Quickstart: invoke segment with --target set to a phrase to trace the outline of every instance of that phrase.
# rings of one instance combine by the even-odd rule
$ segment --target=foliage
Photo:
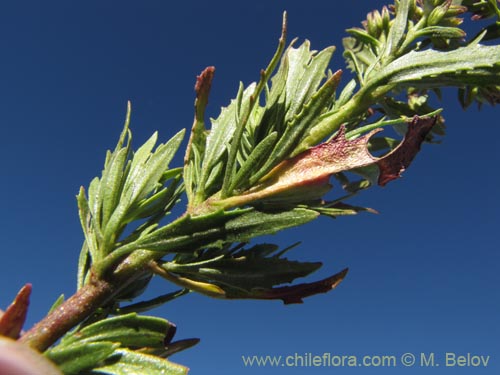
[[[48,316],[20,339],[41,351],[67,374],[123,374],[132,372],[182,374],[188,370],[163,358],[198,342],[194,339],[172,342],[175,326],[163,319],[138,314],[191,292],[224,299],[279,299],[286,303],[301,303],[303,298],[335,288],[345,277],[347,269],[317,282],[287,285],[317,270],[322,263],[293,261],[284,256],[293,246],[281,250],[272,243],[249,244],[252,239],[310,222],[320,216],[335,217],[373,210],[344,202],[362,190],[394,180],[410,165],[423,143],[444,135],[444,120],[439,109],[432,108],[429,97],[444,87],[455,86],[464,109],[474,103],[498,103],[500,82],[500,46],[491,43],[499,36],[499,10],[496,1],[399,0],[389,7],[370,12],[360,28],[347,29],[349,36],[343,40],[345,62],[355,77],[340,90],[342,71],[327,70],[335,47],[313,52],[308,41],[286,47],[286,14],[277,50],[256,84],[240,85],[236,96],[208,126],[204,114],[215,69],[205,68],[196,81],[195,115],[182,166],[170,167],[185,135],[183,129],[166,142],[158,144],[157,132],[135,151],[131,146],[130,103],[124,127],[114,151],[108,151],[101,176],[93,179],[86,190],[82,187],[76,199],[85,240],[79,258],[77,292],[74,299],[58,300]],[[129,303],[142,294],[155,274],[180,287],[179,291],[141,302]],[[475,19],[492,19],[492,23],[469,39],[461,25],[466,11]],[[12,331],[0,322],[0,332],[16,339],[20,332],[19,319],[27,302],[2,320],[17,323]],[[325,201],[332,175],[343,191],[337,196]],[[77,302],[82,309],[70,322],[64,310]],[[186,204],[185,212],[178,218],[167,220],[175,205]],[[393,128],[403,139],[381,135],[384,127]],[[48,336],[55,325],[66,335],[53,347],[60,334]]]

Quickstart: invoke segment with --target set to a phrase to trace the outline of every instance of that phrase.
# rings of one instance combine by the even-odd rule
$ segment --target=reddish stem
[[[45,351],[49,347],[73,327],[92,314],[95,310],[101,306],[114,294],[116,290],[115,286],[111,283],[102,279],[93,278],[90,282],[85,285],[71,297],[63,303],[51,313],[25,333],[19,340],[20,341],[41,352]]]

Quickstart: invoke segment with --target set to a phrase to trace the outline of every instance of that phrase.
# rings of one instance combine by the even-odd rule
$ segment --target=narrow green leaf
[[[345,87],[342,91],[338,98],[335,102],[334,108],[337,109],[341,108],[352,96],[353,94],[357,84],[355,79],[352,79]]]
[[[98,241],[96,238],[94,228],[95,221],[90,211],[88,202],[85,195],[85,191],[83,187],[81,187],[78,195],[77,196],[77,201],[80,221],[89,253],[94,260],[100,259],[100,255],[99,250]]]
[[[94,221],[100,230],[102,228],[101,223],[101,215],[102,199],[100,185],[100,179],[96,176],[90,183],[88,189],[88,201],[89,209],[92,214]]]
[[[129,375],[134,374],[161,375],[186,375],[188,372],[188,368],[174,363],[162,358],[125,349],[120,349],[115,351],[114,355],[106,361],[104,365],[96,368],[94,370],[91,374]]]
[[[140,276],[136,278],[133,282],[130,283],[123,289],[114,297],[116,301],[129,301],[134,299],[143,294],[147,288],[152,278],[152,274],[146,271]]]
[[[103,172],[100,185],[102,200],[102,226],[105,226],[118,203],[121,195],[121,189],[123,185],[123,174],[125,169],[125,165],[129,151],[129,148],[122,148],[112,154],[108,165]]]
[[[86,241],[84,241],[79,257],[78,261],[77,284],[77,290],[79,290],[85,283],[87,275],[90,269],[91,263],[91,259]]]
[[[158,132],[154,132],[148,140],[134,152],[129,175],[128,178],[128,183],[125,187],[126,190],[131,189],[130,184],[134,182],[143,172],[143,167],[151,156],[152,151],[157,141],[158,136]]]
[[[65,298],[64,294],[61,294],[56,300],[53,304],[49,310],[47,315],[54,311],[56,309],[64,302]]]
[[[121,316],[121,314],[127,314],[132,312],[139,313],[151,310],[182,296],[190,292],[188,289],[182,289],[177,291],[159,296],[150,300],[143,301],[122,307],[119,308],[118,312]]]
[[[292,209],[294,210],[273,213],[269,212],[251,211],[228,222],[225,227],[226,233],[226,242],[245,242],[253,238],[264,235],[273,234],[284,229],[304,224],[317,218],[317,213],[306,209]]]
[[[324,111],[326,106],[332,102],[334,97],[334,93],[340,80],[342,71],[337,71],[321,88],[318,92],[313,95],[310,100],[302,109],[300,113],[289,123],[285,132],[280,138],[264,166],[254,175],[250,179],[250,184],[253,185],[262,177],[286,157],[290,155],[291,151],[295,148],[308,129],[314,126],[320,114]]]
[[[334,218],[341,216],[351,215],[355,215],[361,212],[365,212],[376,213],[378,212],[370,208],[355,206],[343,203],[344,202],[339,202],[333,205],[324,204],[326,205],[312,207],[314,206],[308,206],[308,208],[316,211],[324,216],[328,216]]]
[[[244,289],[249,291],[254,288],[270,288],[276,285],[293,282],[297,278],[306,276],[315,271],[321,266],[321,263],[315,262],[304,262],[292,261],[285,258],[275,257],[257,257],[253,254],[251,249],[241,251],[228,258],[221,259],[204,267],[192,268],[187,269],[179,265],[166,266],[167,270],[196,280],[214,283],[225,289],[227,287]]]
[[[77,332],[64,338],[61,343],[63,347],[74,343],[107,342],[119,343],[123,347],[163,347],[163,343],[168,331],[174,327],[167,321],[163,319],[149,316],[141,316],[131,312],[130,314],[122,315],[101,320],[85,327]]]
[[[134,154],[129,173],[126,179],[125,185],[118,205],[111,216],[104,233],[105,243],[104,247],[107,252],[123,226],[127,223],[123,220],[127,215],[129,208],[135,203],[151,194],[158,184],[180,145],[185,131],[181,130],[166,143],[158,146],[157,150],[153,154],[151,151],[156,141],[156,133]]]
[[[253,174],[261,168],[262,161],[267,157],[275,143],[278,136],[277,132],[273,132],[264,139],[253,149],[251,153],[245,161],[241,166],[233,180],[229,190],[231,192],[235,189],[242,187],[240,186],[246,187],[245,184]]]
[[[465,37],[466,33],[459,28],[455,27],[431,26],[430,26],[418,31],[415,36],[416,38],[427,37],[435,38],[456,39],[460,39]]]
[[[232,192],[228,189],[231,185],[235,170],[235,165],[238,153],[241,148],[241,139],[252,115],[252,113],[258,104],[259,98],[263,90],[266,86],[270,76],[276,67],[282,55],[286,41],[286,13],[284,13],[282,31],[277,48],[273,57],[265,70],[261,71],[261,77],[252,94],[249,98],[248,102],[241,102],[242,97],[239,97],[237,103],[237,127],[233,138],[232,138],[222,186],[221,189],[221,197],[224,198]]]
[[[287,80],[287,89],[286,94],[288,105],[286,121],[290,120],[301,111],[303,106],[310,100],[312,96],[317,90],[321,82],[326,76],[325,72],[335,50],[335,47],[327,47],[314,57],[313,52],[309,50],[310,42],[306,41],[297,49],[291,49],[288,54],[289,61],[289,70]]]
[[[203,158],[203,163],[201,169],[201,175],[198,187],[200,196],[199,200],[202,201],[206,198],[204,193],[209,175],[214,167],[226,151],[227,153],[227,146],[230,142],[233,136],[237,126],[235,119],[236,117],[237,100],[232,100],[229,106],[222,109],[220,114],[216,119],[212,119],[212,124],[211,129],[207,137],[205,154]],[[255,83],[253,83],[243,91],[243,96],[242,101],[247,102],[254,91]]]
[[[119,347],[119,344],[111,342],[102,341],[100,342],[77,342],[71,345],[59,345],[54,348],[48,350],[43,354],[58,366],[65,375],[76,375],[85,370],[90,370],[107,358]]]
[[[261,235],[272,234],[284,229],[300,225],[308,222],[319,216],[316,212],[305,209],[297,209],[281,212],[261,212],[249,208],[227,211],[217,211],[210,214],[193,217],[186,215],[174,222],[143,237],[132,243],[123,246],[117,249],[101,262],[97,267],[103,271],[118,259],[139,249],[161,252],[165,254],[170,252],[181,253],[185,252],[190,253],[198,249],[208,247],[220,247],[225,244],[237,242],[244,242]],[[130,261],[132,262],[134,257],[132,253]]]
[[[151,196],[142,200],[128,210],[126,218],[123,218],[124,222],[131,222],[131,221],[160,215],[163,216],[166,214],[166,210],[171,204],[173,200],[177,200],[183,189],[179,189],[180,180],[180,176],[179,176],[171,182],[169,186],[160,190]]]
[[[351,28],[346,30],[346,31],[358,40],[373,47],[374,48],[380,47],[380,42],[375,38],[369,34],[366,30],[358,28]]]
[[[131,140],[131,134],[129,129],[131,116],[131,112],[132,110],[130,101],[128,101],[127,104],[127,109],[125,121],[123,129],[120,135],[119,139],[115,148],[115,152],[122,148],[124,145],[126,139],[127,143],[125,147],[128,148],[129,145]]]
[[[410,3],[415,0],[400,0],[397,5],[396,17],[393,21],[382,54],[383,60],[390,59],[394,56],[397,56],[397,52],[399,48],[404,41],[404,37],[406,32],[408,21],[408,16],[410,9]]]
[[[423,86],[427,88],[447,86],[462,86],[468,83],[484,85],[500,84],[500,64],[500,46],[486,46],[478,44],[474,44],[449,51],[426,50],[417,52],[413,51],[397,59],[382,70],[371,80],[370,87],[401,84],[416,86]]]

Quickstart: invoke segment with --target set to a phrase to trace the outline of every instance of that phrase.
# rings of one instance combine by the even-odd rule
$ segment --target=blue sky
[[[5,308],[23,283],[32,282],[33,292],[28,326],[40,319],[60,293],[70,296],[75,288],[76,261],[82,240],[75,199],[79,188],[101,172],[106,148],[113,148],[122,126],[127,100],[133,104],[132,128],[136,147],[158,129],[162,140],[191,125],[195,77],[207,65],[217,66],[208,112],[213,116],[235,95],[239,80],[247,84],[255,80],[275,49],[283,10],[289,11],[289,36],[309,39],[316,50],[335,44],[338,48],[331,69],[344,68],[340,44],[346,27],[357,26],[369,10],[381,6],[385,1],[295,1],[209,2],[123,1],[93,2],[4,2],[0,8],[0,92],[2,176],[0,186],[1,219],[0,306]],[[178,324],[178,338],[201,337],[200,345],[172,358],[191,367],[191,374],[422,374],[494,374],[500,370],[498,343],[500,336],[500,258],[498,240],[500,201],[498,197],[500,152],[498,108],[485,107],[464,112],[458,105],[453,91],[445,91],[443,104],[449,132],[441,145],[426,145],[402,179],[360,195],[354,202],[378,209],[379,215],[366,214],[335,220],[325,218],[271,238],[283,247],[300,240],[303,244],[288,254],[292,258],[324,262],[324,267],[309,280],[320,278],[349,266],[349,277],[333,292],[309,298],[303,305],[284,306],[280,301],[221,301],[191,294],[153,312]],[[392,355],[434,353],[440,361],[447,352],[491,356],[488,368],[401,368],[333,368],[244,367],[241,355],[321,355],[326,352],[341,355]],[[163,282],[154,282],[148,295],[152,296],[172,289]]]

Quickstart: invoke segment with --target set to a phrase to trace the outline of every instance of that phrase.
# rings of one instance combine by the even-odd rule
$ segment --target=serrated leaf
[[[125,349],[120,349],[115,351],[112,357],[106,360],[105,364],[94,369],[90,374],[129,375],[186,375],[188,372],[188,368],[174,363],[166,359],[160,358],[156,356],[141,353]]]
[[[259,247],[246,250],[241,250],[233,254],[205,264],[193,265],[188,264],[186,265],[167,262],[162,266],[168,271],[201,281],[217,284],[223,288],[229,287],[234,288],[241,288],[249,291],[253,288],[270,288],[276,285],[292,282],[297,278],[306,276],[318,269],[322,264],[318,262],[303,262],[293,261],[277,256],[261,256]]]
[[[155,152],[151,152],[156,142],[156,133],[134,154],[129,172],[127,176],[119,203],[106,226],[104,234],[104,248],[109,252],[109,248],[126,223],[126,218],[129,208],[141,200],[145,198],[155,190],[164,173],[168,170],[168,166],[180,145],[184,134],[184,130],[182,130],[175,135],[165,144],[159,145]]]
[[[205,153],[203,159],[203,163],[201,169],[201,175],[199,185],[200,193],[204,193],[209,175],[216,164],[227,150],[227,146],[235,133],[237,124],[235,120],[236,116],[237,102],[236,100],[232,100],[229,106],[222,109],[220,114],[216,119],[212,119],[212,124],[211,129],[207,137]],[[242,101],[247,102],[254,91],[256,84],[252,82],[242,93]]]
[[[378,61],[377,56],[370,45],[358,42],[358,40],[352,37],[347,37],[342,39],[344,50],[343,57],[345,58],[348,67],[351,71],[357,73],[358,79],[362,84],[364,81],[364,75],[368,67],[373,66]]]
[[[408,167],[420,149],[421,145],[436,122],[436,117],[432,118],[421,118],[415,117],[411,124],[408,126],[408,130],[402,142],[392,151],[377,161],[377,165],[380,170],[378,181],[379,186],[384,186],[387,182],[400,177],[401,173]]]
[[[289,211],[277,212],[264,212],[253,210],[231,220],[225,225],[226,241],[230,243],[237,242],[245,242],[253,238],[264,235],[273,234],[288,228],[304,224],[317,218],[317,214],[310,210],[297,208]]]
[[[304,202],[305,198],[309,199],[320,198],[329,188],[329,177],[333,174],[356,169],[374,164],[380,169],[379,184],[383,186],[387,182],[399,176],[411,162],[419,150],[421,144],[434,125],[436,118],[420,118],[415,116],[403,141],[393,150],[388,154],[378,158],[371,155],[367,146],[371,137],[383,129],[375,129],[361,137],[349,140],[345,136],[345,127],[341,127],[337,135],[329,141],[309,149],[293,157],[282,162],[260,180],[260,184],[239,195],[220,201],[220,204],[228,206],[238,206],[279,199],[284,196],[289,201]]]
[[[270,300],[281,299],[286,304],[302,303],[303,299],[316,294],[329,292],[338,286],[346,275],[348,270],[344,269],[343,271],[321,280],[314,282],[295,285],[272,288],[252,288],[251,290],[223,285],[219,286],[208,283],[203,283],[184,278],[179,277],[180,281],[193,284],[203,284],[203,288],[192,289],[212,297],[224,299],[253,299]],[[217,288],[216,293],[212,292],[211,288]],[[176,280],[169,277],[174,282]]]
[[[241,166],[233,180],[231,185],[229,191],[236,189],[245,184],[252,175],[261,168],[262,163],[271,151],[275,143],[278,136],[277,132],[272,132],[257,145]]]
[[[447,86],[462,86],[466,84],[487,85],[500,84],[500,46],[486,46],[478,44],[473,44],[450,51],[427,50],[423,51],[412,51],[397,59],[380,71],[372,80],[371,85],[391,85],[402,84],[428,88]]]
[[[122,315],[104,319],[87,326],[80,330],[64,338],[61,343],[62,347],[70,345],[76,342],[80,343],[101,342],[101,341],[118,343],[123,347],[130,347],[134,348],[141,347],[163,347],[165,338],[168,332],[174,326],[164,319],[148,316],[142,316],[135,313]]]
[[[255,175],[251,177],[250,183],[253,184],[273,168],[277,164],[290,154],[294,147],[300,142],[302,137],[308,129],[314,126],[318,120],[320,114],[324,111],[326,106],[333,101],[334,93],[340,81],[342,72],[339,70],[323,85],[319,91],[315,93],[307,104],[303,107],[301,111],[287,126],[286,130],[277,143],[268,159],[268,161]]]
[[[286,84],[287,114],[285,121],[292,119],[297,114],[301,111],[302,106],[307,102],[317,90],[321,82],[326,76],[325,72],[335,50],[335,47],[328,47],[316,55],[310,49],[310,45],[309,41],[305,41],[298,49],[291,48],[287,53],[285,58],[289,59]]]
[[[102,342],[77,342],[70,345],[60,345],[46,351],[44,355],[57,365],[65,375],[76,375],[86,370],[90,370],[96,366],[102,361],[109,357],[119,346],[117,343],[101,341]]]
[[[349,269],[344,269],[343,271],[321,280],[314,282],[268,289],[260,290],[253,290],[250,295],[238,295],[234,296],[228,295],[227,298],[240,298],[263,299],[268,300],[273,299],[281,299],[284,304],[288,304],[303,303],[303,298],[322,293],[326,293],[336,288],[345,277]]]
[[[233,178],[236,173],[237,168],[236,161],[240,152],[244,151],[244,145],[245,135],[248,136],[248,127],[254,127],[253,121],[257,124],[264,114],[260,109],[258,102],[263,90],[267,88],[267,81],[274,70],[280,59],[285,45],[286,33],[286,11],[283,17],[283,23],[282,32],[277,49],[267,68],[261,71],[260,79],[251,95],[247,101],[243,101],[243,95],[238,95],[237,102],[236,121],[237,125],[234,136],[231,140],[228,149],[229,152],[226,165],[222,186],[220,190],[221,197],[225,197],[231,194],[230,186],[233,185]]]
[[[130,173],[127,179],[126,189],[130,189],[132,200],[139,200],[144,198],[150,194],[167,169],[169,164],[173,158],[179,147],[184,135],[184,129],[175,134],[166,144],[159,145],[155,152],[150,155],[149,154],[143,162],[142,160],[144,156],[140,155],[139,160],[139,164],[134,168],[135,159],[137,154],[134,156]]]

